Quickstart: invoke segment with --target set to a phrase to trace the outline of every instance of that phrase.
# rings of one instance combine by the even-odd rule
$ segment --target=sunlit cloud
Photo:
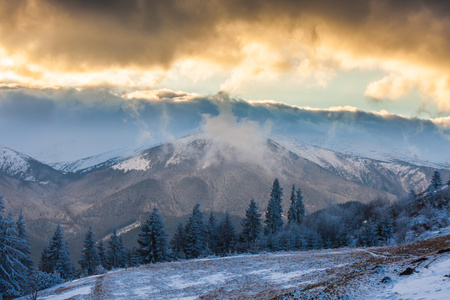
[[[342,1],[338,5],[332,0],[310,1],[270,0],[228,1],[211,0],[207,2],[189,1],[147,1],[133,0],[93,1],[19,0],[1,2],[0,7],[0,85],[14,84],[38,88],[67,87],[111,86],[126,90],[133,97],[152,97],[148,90],[153,90],[164,80],[174,81],[187,78],[194,83],[201,83],[216,75],[222,78],[218,88],[237,95],[264,85],[288,80],[291,85],[317,86],[325,88],[340,72],[352,70],[379,70],[386,74],[368,84],[363,96],[381,101],[402,99],[416,89],[424,101],[432,101],[441,112],[450,112],[450,33],[449,5],[442,1],[428,1],[414,0],[403,3],[384,0]],[[143,91],[134,95],[132,91]]]

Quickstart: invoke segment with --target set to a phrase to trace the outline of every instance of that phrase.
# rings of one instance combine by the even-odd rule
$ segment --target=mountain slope
[[[0,148],[0,173],[10,177],[29,182],[37,182],[44,184],[54,183],[58,184],[63,181],[63,174],[49,166],[34,159],[26,155],[5,147]]]
[[[148,149],[126,159],[101,163],[76,174],[70,173],[65,174],[31,159],[27,160],[33,174],[45,174],[45,169],[55,177],[49,177],[49,184],[44,184],[40,181],[26,181],[17,176],[13,177],[0,171],[0,187],[8,206],[16,213],[23,208],[37,250],[43,247],[57,223],[61,222],[72,242],[72,253],[78,253],[84,232],[90,224],[94,227],[97,237],[107,236],[113,228],[131,228],[129,234],[131,241],[135,242],[136,225],[143,221],[156,205],[167,222],[169,232],[190,213],[195,203],[200,203],[202,211],[228,212],[237,218],[242,217],[251,199],[255,198],[261,210],[265,210],[273,181],[277,177],[284,188],[283,205],[284,213],[288,211],[290,190],[293,184],[302,189],[307,212],[313,212],[332,204],[350,201],[368,202],[376,198],[384,198],[392,201],[398,196],[408,192],[411,187],[420,192],[427,185],[434,169],[430,167],[418,166],[403,162],[377,161],[343,154],[297,142],[265,140],[256,148],[246,152],[239,148],[239,144],[221,144],[201,136],[196,135]],[[444,180],[449,177],[450,172],[441,168]]]

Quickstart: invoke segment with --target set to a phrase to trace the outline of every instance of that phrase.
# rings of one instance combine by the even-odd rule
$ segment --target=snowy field
[[[448,299],[450,292],[450,251],[444,251],[450,249],[450,236],[444,236],[408,245],[379,248],[355,249],[339,249],[316,251],[273,253],[202,259],[155,264],[134,268],[117,270],[101,275],[81,279],[51,288],[40,293],[39,299],[48,300],[73,299],[265,299]],[[412,275],[399,276],[408,267],[415,271]]]

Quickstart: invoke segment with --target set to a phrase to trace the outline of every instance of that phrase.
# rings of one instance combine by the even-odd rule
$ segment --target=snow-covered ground
[[[450,298],[450,256],[445,256],[447,257],[438,258],[434,261],[423,265],[417,272],[405,278],[399,278],[385,290],[378,295],[374,295],[374,299],[413,299],[442,300]]]
[[[40,292],[40,299],[47,300],[72,299],[235,299],[339,299],[447,299],[450,290],[450,261],[450,252],[442,251],[450,248],[450,235],[408,245],[379,248],[339,249],[315,251],[271,253],[252,255],[242,255],[220,258],[209,258],[147,265],[136,268],[122,269],[74,281]],[[399,276],[408,266],[416,271],[411,275]]]

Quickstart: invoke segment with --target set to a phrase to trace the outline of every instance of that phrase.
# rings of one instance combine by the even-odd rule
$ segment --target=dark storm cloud
[[[78,0],[74,1],[64,0],[21,0],[17,1],[3,1],[0,6],[2,46],[11,51],[25,51],[36,61],[54,61],[61,67],[78,70],[115,65],[145,67],[157,65],[167,67],[177,59],[188,56],[205,56],[228,64],[239,58],[242,45],[239,39],[240,32],[230,32],[223,29],[228,25],[237,24],[236,30],[251,30],[252,26],[278,27],[281,35],[298,28],[311,32],[311,40],[320,39],[314,27],[324,24],[331,26],[348,41],[351,48],[358,52],[360,43],[365,40],[377,45],[379,51],[403,51],[405,55],[423,51],[419,48],[425,46],[438,58],[448,59],[448,51],[439,48],[449,46],[448,15],[450,8],[444,1],[337,1],[326,0],[318,1],[270,0],[228,1],[169,0],[163,1],[124,0],[98,1]],[[429,22],[440,23],[443,27],[417,28]],[[421,13],[428,13],[424,20],[413,20]],[[439,39],[430,44],[437,35]],[[254,37],[264,40],[264,36]]]

